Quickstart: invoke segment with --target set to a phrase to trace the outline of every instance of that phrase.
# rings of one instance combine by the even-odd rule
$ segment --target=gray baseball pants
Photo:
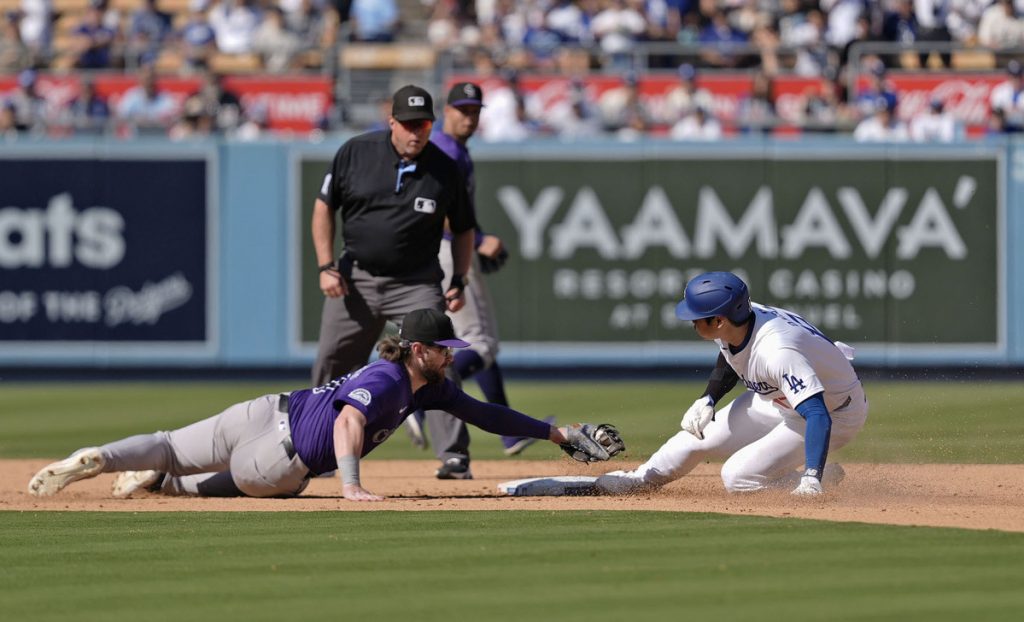
[[[295,496],[302,492],[308,484],[311,472],[291,448],[288,415],[278,409],[279,394],[272,394],[230,406],[219,414],[177,430],[134,436],[104,445],[100,448],[106,460],[104,472],[151,470],[167,473],[159,489],[163,494],[214,497],[240,496],[265,497]]]
[[[470,348],[478,353],[487,368],[494,364],[499,350],[499,341],[494,306],[485,276],[480,270],[478,257],[474,252],[468,276],[468,284],[465,291],[465,306],[456,313],[447,313],[452,320],[456,335],[470,343]],[[453,263],[451,253],[451,241],[442,240],[439,260],[445,275],[445,282],[449,281],[453,272]]]
[[[400,324],[406,313],[421,308],[433,308],[444,311],[445,305],[440,283],[442,274],[436,265],[426,267],[419,273],[401,277],[375,276],[349,261],[343,261],[340,268],[350,288],[349,295],[336,298],[324,298],[317,357],[312,370],[313,385],[322,385],[334,378],[347,374],[367,364],[368,360],[388,321]],[[437,457],[443,461],[450,458],[469,459],[469,435],[462,421],[442,411],[426,411],[425,416]],[[447,376],[461,387],[461,382],[452,365],[448,367]]]

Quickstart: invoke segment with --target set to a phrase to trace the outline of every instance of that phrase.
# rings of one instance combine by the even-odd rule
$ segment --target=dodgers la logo
[[[358,402],[366,406],[370,404],[372,397],[369,391],[364,388],[359,388],[350,392],[348,396]]]
[[[416,197],[414,204],[414,210],[419,213],[432,214],[436,212],[436,201],[428,198]]]
[[[791,391],[797,393],[806,388],[806,386],[803,380],[794,376],[790,376],[788,373],[784,373],[783,378],[788,384]]]

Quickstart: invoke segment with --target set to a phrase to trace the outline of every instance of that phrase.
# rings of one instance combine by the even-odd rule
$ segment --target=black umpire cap
[[[396,91],[393,97],[392,116],[397,121],[429,120],[434,122],[433,102],[431,96],[425,89],[412,85],[406,85]]]
[[[481,87],[477,84],[470,82],[459,82],[452,86],[447,97],[447,104],[452,106],[473,105],[483,106],[483,95]]]

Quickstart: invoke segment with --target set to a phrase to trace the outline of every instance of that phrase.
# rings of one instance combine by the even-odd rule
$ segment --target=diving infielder
[[[747,284],[730,272],[709,272],[693,278],[675,312],[680,319],[692,321],[695,331],[705,340],[714,340],[719,347],[719,357],[704,394],[686,412],[681,422],[682,431],[671,438],[646,462],[633,471],[616,471],[599,477],[595,486],[605,493],[620,494],[663,485],[689,473],[698,463],[710,459],[726,459],[720,473],[726,489],[733,493],[796,485],[793,495],[821,495],[823,481],[842,479],[841,466],[825,467],[828,450],[844,446],[856,437],[866,421],[868,405],[863,388],[849,360],[853,352],[849,346],[831,341],[822,332],[793,312],[750,302]],[[740,381],[748,390],[716,412],[716,404]]]
[[[358,460],[387,440],[415,408],[439,408],[491,432],[552,440],[578,461],[606,460],[625,449],[614,426],[581,424],[558,428],[500,405],[484,404],[464,394],[445,374],[454,349],[470,345],[456,337],[450,319],[439,310],[429,308],[410,311],[405,317],[399,335],[386,338],[379,347],[381,359],[324,385],[280,395],[267,395],[231,406],[222,413],[177,430],[134,436],[101,446],[83,449],[40,470],[28,484],[29,494],[48,497],[73,482],[107,472],[120,472],[114,483],[114,497],[126,497],[141,489],[175,495],[276,497],[299,495],[314,476],[338,469],[344,498],[355,501],[377,501],[384,499],[362,488]]]

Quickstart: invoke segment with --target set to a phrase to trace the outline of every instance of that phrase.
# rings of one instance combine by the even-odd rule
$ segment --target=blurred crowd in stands
[[[1024,0],[1,0],[0,73],[18,76],[12,91],[0,93],[0,136],[29,132],[63,135],[123,128],[167,134],[176,139],[219,134],[249,139],[267,131],[266,110],[246,105],[222,83],[221,75],[240,73],[287,75],[306,72],[337,76],[339,50],[356,44],[386,46],[409,42],[428,46],[446,60],[446,71],[490,82],[481,128],[483,140],[517,140],[542,134],[572,140],[608,134],[627,141],[651,135],[677,140],[711,140],[730,135],[774,132],[792,124],[804,132],[850,132],[859,140],[953,140],[964,135],[964,124],[937,97],[909,116],[900,113],[901,96],[889,78],[893,69],[998,72],[1001,83],[990,90],[984,135],[1018,131],[1024,119],[1021,68],[1014,56],[1024,41]],[[35,91],[40,73],[81,74],[75,97],[56,110]],[[568,93],[554,105],[538,105],[521,85],[525,76],[557,76],[568,80]],[[750,88],[737,96],[735,109],[724,119],[706,80],[709,76],[748,77]],[[137,77],[137,84],[110,103],[97,93],[91,76],[114,70]],[[811,82],[799,95],[796,114],[780,114],[775,86],[780,76],[799,76]],[[344,115],[346,93],[340,92],[335,113],[315,122],[316,130],[367,128]],[[196,91],[184,98],[171,97],[159,87],[160,76],[196,76]],[[652,74],[674,82],[653,106],[639,84]],[[612,76],[619,84],[597,90],[589,77]],[[857,43],[891,42],[883,51],[858,52]],[[848,75],[853,64],[859,73],[855,80]]]

